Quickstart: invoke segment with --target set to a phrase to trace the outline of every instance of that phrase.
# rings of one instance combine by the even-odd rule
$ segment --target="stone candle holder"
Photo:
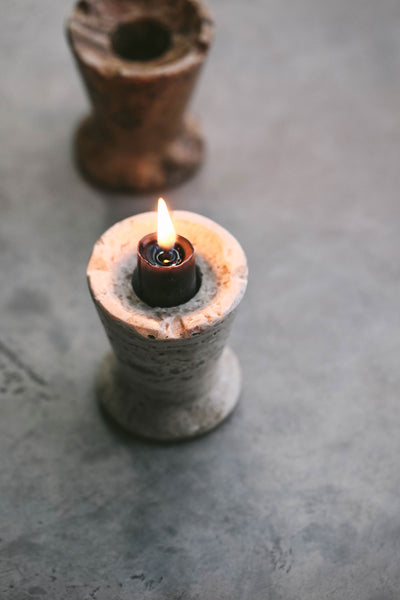
[[[173,220],[177,232],[191,241],[195,249],[196,263],[201,273],[201,286],[195,296],[185,304],[170,308],[152,308],[140,300],[131,286],[132,273],[136,267],[137,247],[139,240],[148,233],[156,230],[156,212],[144,213],[119,222],[104,233],[95,245],[88,267],[87,274],[90,292],[114,352],[104,359],[98,379],[98,397],[105,410],[123,427],[133,433],[156,440],[173,441],[200,435],[215,427],[229,415],[237,403],[241,386],[240,368],[235,354],[225,346],[235,312],[244,294],[247,282],[246,258],[240,245],[226,230],[207,218],[185,211],[174,211]]]
[[[203,159],[203,140],[197,124],[184,113],[213,37],[213,24],[208,13],[199,0],[131,0],[127,1],[103,0],[82,0],[76,4],[67,24],[68,39],[93,106],[93,113],[84,120],[77,131],[75,148],[77,161],[83,173],[96,183],[105,187],[126,190],[151,190],[179,183],[192,174]]]

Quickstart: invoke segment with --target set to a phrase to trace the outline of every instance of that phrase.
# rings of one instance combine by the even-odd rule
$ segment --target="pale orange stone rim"
[[[123,298],[117,291],[117,282],[124,278],[128,263],[131,267],[135,264],[138,241],[146,234],[156,230],[157,212],[148,212],[133,216],[117,223],[105,232],[95,245],[88,265],[87,274],[89,286],[94,300],[112,319],[121,321],[124,326],[131,327],[142,336],[160,339],[179,339],[192,336],[212,327],[227,317],[239,304],[244,294],[247,283],[247,261],[243,250],[235,238],[225,229],[206,217],[187,211],[173,211],[172,216],[176,231],[191,241],[194,247],[196,255],[211,267],[212,276],[215,280],[215,294],[204,295],[204,301],[201,302],[202,287],[206,285],[204,279],[199,291],[193,299],[181,306],[161,309],[148,307],[137,298],[129,284],[125,288],[130,291]],[[203,278],[211,276],[203,273]]]

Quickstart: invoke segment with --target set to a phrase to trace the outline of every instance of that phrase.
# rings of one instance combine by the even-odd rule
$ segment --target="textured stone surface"
[[[76,141],[76,158],[84,174],[99,185],[114,189],[137,190],[152,190],[179,183],[191,175],[201,163],[203,156],[203,140],[197,124],[184,114],[213,36],[213,25],[210,17],[200,0],[123,0],[82,0],[77,2],[68,21],[68,39],[93,107],[92,115],[83,121],[77,132]]]
[[[236,406],[240,394],[241,384],[241,373],[239,364],[236,356],[229,347],[225,347],[216,360],[211,354],[211,362],[208,369],[204,369],[200,380],[190,372],[190,389],[188,390],[186,381],[183,391],[181,379],[187,367],[186,348],[182,348],[178,355],[178,368],[172,369],[177,375],[167,377],[167,383],[169,388],[173,385],[173,396],[170,400],[162,385],[154,385],[152,390],[138,378],[136,373],[124,373],[114,354],[107,354],[100,366],[97,384],[97,394],[102,407],[115,421],[127,431],[143,438],[165,442],[173,442],[186,440],[205,434],[219,425],[229,416]],[[169,354],[168,345],[161,343],[165,354]],[[154,370],[153,361],[149,360],[149,371]],[[196,385],[197,381],[201,384],[200,388]]]
[[[400,584],[399,415],[400,175],[400,9],[398,1],[328,0],[213,0],[210,7],[217,24],[216,40],[194,100],[209,144],[208,158],[198,176],[166,196],[172,208],[199,212],[222,224],[241,242],[248,258],[251,278],[229,340],[243,368],[243,396],[231,420],[210,435],[182,445],[157,446],[129,439],[99,416],[93,386],[100,358],[109,346],[88,294],[84,273],[94,241],[113,223],[136,212],[154,209],[157,197],[116,197],[98,193],[81,180],[70,161],[70,139],[74,125],[88,108],[61,29],[71,2],[17,0],[2,5],[1,36],[0,275],[1,384],[0,389],[0,596],[2,600],[304,600],[398,600]]]
[[[235,407],[240,391],[240,373],[238,363],[231,351],[223,353],[234,315],[246,289],[247,281],[247,267],[246,258],[240,245],[232,235],[218,224],[198,214],[186,211],[173,211],[172,218],[176,232],[192,243],[202,280],[199,290],[189,301],[181,305],[167,308],[151,307],[140,300],[131,286],[132,274],[136,266],[138,245],[143,236],[157,229],[157,212],[142,213],[119,222],[105,232],[95,244],[87,269],[89,289],[117,360],[107,358],[99,374],[98,393],[102,404],[109,414],[126,429],[145,437],[165,441],[184,439],[202,434],[218,425]]]

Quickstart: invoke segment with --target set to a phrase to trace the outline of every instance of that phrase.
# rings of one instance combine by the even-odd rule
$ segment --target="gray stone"
[[[198,392],[190,398],[182,394],[179,377],[174,375],[175,388],[174,392],[175,402],[164,399],[164,391],[161,385],[153,391],[134,384],[130,379],[128,384],[121,373],[121,368],[113,354],[107,354],[99,371],[98,384],[98,396],[102,405],[110,416],[127,431],[149,439],[170,442],[190,439],[210,431],[226,419],[234,409],[238,400],[241,388],[240,367],[236,356],[230,348],[225,348],[211,375],[206,371],[203,375],[204,382],[211,383],[206,391]],[[186,355],[183,349],[180,354]]]

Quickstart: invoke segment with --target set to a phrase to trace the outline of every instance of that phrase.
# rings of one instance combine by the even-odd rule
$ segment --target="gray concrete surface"
[[[400,4],[396,1],[336,0],[215,0],[210,4],[217,22],[217,38],[193,104],[208,134],[208,160],[196,179],[165,195],[172,207],[200,212],[227,227],[242,243],[249,258],[250,284],[230,340],[242,360],[245,386],[239,408],[231,419],[214,433],[188,444],[159,446],[131,439],[110,425],[98,412],[93,390],[96,369],[108,345],[86,289],[85,270],[93,242],[117,219],[154,207],[155,196],[117,197],[90,188],[75,171],[70,156],[71,131],[88,106],[61,31],[71,2],[19,0],[1,4],[1,79],[0,362],[1,394],[0,600],[399,600],[400,592],[399,352],[400,348],[400,201]]]

